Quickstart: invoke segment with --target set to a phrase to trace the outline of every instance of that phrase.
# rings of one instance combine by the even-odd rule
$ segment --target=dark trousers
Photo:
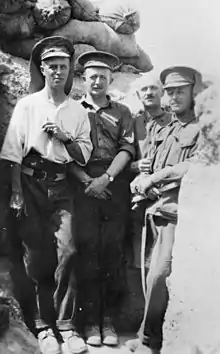
[[[76,212],[76,241],[79,258],[79,264],[78,285],[80,305],[79,305],[82,310],[82,317],[87,324],[96,325],[101,325],[104,317],[114,317],[120,307],[124,292],[125,279],[124,270],[124,262],[123,245],[129,206],[129,184],[123,180],[117,180],[107,187],[112,191],[112,196],[111,200],[99,200],[95,198],[85,196],[83,185],[78,185],[76,196],[76,203],[77,207]]]
[[[174,223],[159,216],[154,216],[153,220],[153,224],[148,222],[146,226],[147,236],[153,233],[154,237],[150,236],[153,241],[150,257],[149,268],[146,279],[146,287],[147,285],[144,317],[139,331],[139,335],[144,344],[153,349],[161,349],[163,340],[163,333],[162,329],[165,315],[167,309],[169,297],[166,281],[171,272],[172,256],[172,251],[174,242],[175,230],[176,225]],[[153,228],[153,230],[148,228]],[[143,230],[145,232],[144,227]]]
[[[36,179],[23,174],[22,178],[24,198],[27,212],[27,216],[23,215],[18,224],[18,233],[24,246],[24,262],[27,274],[34,284],[35,294],[35,306],[34,317],[36,328],[40,329],[47,327],[57,328],[61,330],[71,329],[73,325],[75,306],[76,291],[74,269],[75,255],[75,248],[72,230],[72,218],[73,206],[67,181],[64,180],[57,182]]]

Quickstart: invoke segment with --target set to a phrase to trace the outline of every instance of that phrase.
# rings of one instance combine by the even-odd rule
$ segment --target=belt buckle
[[[36,171],[35,169],[35,173],[34,173],[36,178],[39,180],[46,180],[47,176],[47,172],[45,171],[40,170],[42,171]]]

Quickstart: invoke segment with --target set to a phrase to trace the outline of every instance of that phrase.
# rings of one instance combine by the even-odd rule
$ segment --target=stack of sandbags
[[[123,0],[119,2],[115,0],[112,1],[104,0],[94,3],[90,2],[90,5],[85,4],[89,0],[83,0],[83,6],[85,10],[84,15],[84,22],[75,20],[71,20],[67,25],[62,28],[55,31],[55,34],[66,36],[75,43],[76,41],[89,44],[93,46],[98,50],[108,51],[116,55],[120,58],[122,63],[132,65],[139,70],[143,72],[150,71],[153,67],[150,58],[140,46],[136,43],[135,32],[140,28],[140,16],[134,1]],[[74,14],[77,1],[75,0],[69,0],[73,7],[73,14]],[[81,20],[82,16],[80,17],[75,17]],[[96,15],[98,10],[98,18]],[[89,6],[90,11],[87,10]],[[92,13],[91,17],[88,16]]]
[[[140,20],[139,13],[135,5],[135,1],[128,0],[116,1],[102,0],[96,4],[89,0],[16,0],[9,6],[7,0],[0,0],[0,43],[2,50],[11,54],[25,59],[29,59],[33,47],[38,40],[45,37],[53,35],[60,35],[69,38],[75,47],[77,60],[78,55],[89,50],[96,50],[107,51],[118,56],[123,64],[133,66],[135,71],[146,72],[152,70],[152,64],[150,58],[136,42],[135,33],[140,28]],[[81,71],[83,69],[78,66],[77,70]]]

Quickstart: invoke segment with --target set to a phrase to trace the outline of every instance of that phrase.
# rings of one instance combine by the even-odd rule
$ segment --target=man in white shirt
[[[92,144],[90,138],[90,123],[86,112],[81,105],[68,96],[72,86],[73,74],[73,58],[74,50],[72,45],[68,40],[61,37],[48,37],[37,43],[32,52],[30,69],[31,79],[29,90],[31,94],[21,99],[17,104],[14,110],[1,152],[1,158],[11,161],[12,181],[12,192],[10,206],[19,218],[19,228],[18,233],[25,247],[24,261],[28,277],[34,282],[36,299],[35,322],[41,351],[45,354],[60,354],[62,349],[64,353],[80,353],[86,350],[86,346],[84,342],[75,331],[74,321],[75,307],[75,277],[73,273],[75,248],[72,232],[72,200],[66,176],[68,163],[75,161],[82,166],[86,164],[92,151]]]

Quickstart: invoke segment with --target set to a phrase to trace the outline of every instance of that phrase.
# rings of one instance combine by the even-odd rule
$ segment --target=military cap
[[[82,67],[83,65],[84,69],[91,67],[98,67],[107,68],[111,70],[112,72],[120,63],[120,61],[118,57],[114,55],[107,52],[99,51],[90,51],[83,54],[78,57],[78,62]]]
[[[65,57],[70,58],[74,53],[74,48],[72,43],[67,39],[63,37],[59,36],[51,36],[53,37],[48,37],[43,39],[36,43],[36,44],[33,48],[31,58],[36,64],[38,64],[43,60],[53,57]]]
[[[72,86],[73,76],[74,47],[72,43],[68,39],[61,36],[50,36],[52,37],[47,37],[43,39],[36,43],[32,50],[30,61],[30,75],[31,79],[29,87],[29,93],[36,92],[40,90],[44,87],[44,79],[42,75],[40,70],[41,62],[45,60],[53,57],[57,57],[70,58],[70,64],[71,62],[69,76],[66,83],[65,91],[67,95],[70,91]]]
[[[185,86],[189,85],[193,85],[196,83],[196,79],[197,75],[201,75],[194,69],[189,67],[181,66],[174,66],[166,69],[162,71],[160,75],[160,79],[164,87],[164,88],[175,87]]]

